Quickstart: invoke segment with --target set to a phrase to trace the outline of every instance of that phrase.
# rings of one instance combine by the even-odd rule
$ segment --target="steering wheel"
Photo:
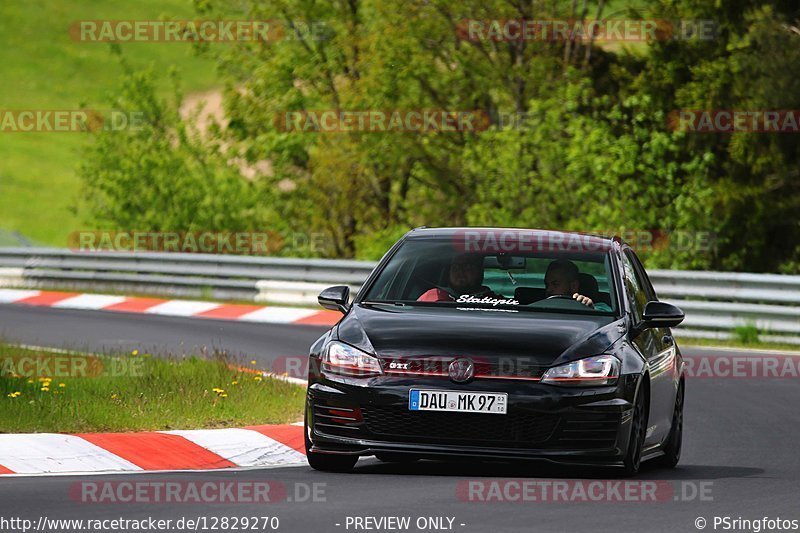
[[[569,295],[565,294],[555,294],[557,295],[553,295],[546,297],[546,300],[553,299],[566,299],[573,300],[573,297]]]
[[[484,288],[484,289],[480,291],[470,295],[476,297],[487,294],[491,292],[491,289],[487,287]]]

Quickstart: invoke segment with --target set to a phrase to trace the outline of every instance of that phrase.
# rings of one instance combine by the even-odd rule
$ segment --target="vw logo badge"
[[[458,383],[463,383],[468,381],[474,377],[474,365],[471,359],[465,358],[456,358],[449,365],[448,371],[451,381]]]

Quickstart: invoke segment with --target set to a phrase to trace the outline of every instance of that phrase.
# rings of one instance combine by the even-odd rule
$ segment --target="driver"
[[[422,294],[416,301],[434,302],[455,301],[457,296],[463,295],[480,296],[488,296],[492,298],[504,298],[495,293],[488,287],[482,285],[484,275],[483,256],[472,254],[461,254],[452,259],[449,270],[449,285],[454,294],[444,288],[434,287]]]
[[[579,280],[579,269],[573,262],[566,259],[557,259],[550,263],[545,275],[545,297],[548,298],[552,296],[564,296],[569,297],[590,308],[601,310],[610,310],[606,304],[598,303],[596,307],[592,299],[587,296],[578,293],[580,283]]]

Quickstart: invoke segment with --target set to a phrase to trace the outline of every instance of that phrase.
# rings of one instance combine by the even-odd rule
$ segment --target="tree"
[[[330,244],[323,256],[376,258],[403,230],[420,225],[493,224],[621,233],[628,230],[715,236],[715,249],[673,245],[648,251],[648,267],[797,271],[800,260],[798,136],[754,133],[709,134],[675,131],[667,121],[672,111],[684,109],[800,109],[800,14],[793,0],[714,2],[703,0],[656,0],[643,9],[627,9],[613,17],[716,22],[715,38],[664,39],[636,47],[590,40],[520,40],[497,38],[472,30],[489,27],[487,21],[604,17],[605,1],[582,2],[399,0],[244,0],[244,18],[271,21],[284,31],[282,40],[238,42],[205,50],[217,57],[225,83],[227,127],[214,130],[212,139],[197,138],[163,105],[149,132],[124,141],[103,135],[86,179],[101,194],[92,210],[113,221],[120,206],[134,213],[129,222],[156,219],[168,196],[187,206],[172,223],[189,224],[191,206],[217,202],[241,206],[222,225],[264,220],[283,232],[323,233]],[[321,112],[413,110],[475,111],[488,119],[485,130],[448,132],[305,132],[286,127],[288,117]],[[231,4],[223,0],[196,0],[199,15],[208,18],[230,18]],[[229,162],[236,157],[252,165],[267,161],[272,171],[245,182]],[[157,203],[130,210],[129,191],[138,186]],[[179,173],[195,176],[178,191],[161,185],[162,177]],[[137,106],[152,106],[151,98],[133,100]]]
[[[80,172],[85,186],[83,208],[89,222],[99,228],[130,231],[256,231],[264,226],[266,211],[259,208],[265,197],[264,190],[242,178],[237,166],[231,164],[218,143],[204,138],[190,123],[182,120],[178,111],[181,94],[177,85],[171,101],[157,98],[152,73],[135,71],[121,58],[124,74],[120,89],[109,101],[111,108],[131,120],[128,127],[117,129],[100,128],[84,151]]]

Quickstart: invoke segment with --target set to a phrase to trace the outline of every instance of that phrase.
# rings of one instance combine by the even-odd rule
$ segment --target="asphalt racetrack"
[[[0,517],[27,520],[30,531],[135,531],[111,520],[172,520],[169,531],[243,530],[301,532],[376,531],[550,532],[611,531],[758,531],[800,528],[800,389],[797,378],[694,378],[687,381],[683,460],[674,471],[645,466],[637,479],[618,481],[612,471],[533,463],[421,462],[397,465],[363,458],[352,474],[319,473],[306,466],[258,470],[89,476],[0,477]],[[0,307],[0,334],[6,342],[94,351],[143,349],[155,352],[192,352],[205,346],[219,348],[267,364],[279,357],[302,355],[325,328],[230,322],[24,307],[4,305]],[[212,503],[151,501],[91,503],[78,496],[87,483],[115,486],[124,483],[177,482],[182,487],[207,483],[240,486],[269,483],[273,501]],[[106,520],[100,530],[87,523],[56,524],[57,519]],[[682,348],[685,356],[724,355],[725,351]],[[0,523],[0,531],[23,531],[23,521]],[[154,530],[151,523],[139,523],[139,530]],[[188,528],[186,519],[197,521]]]

